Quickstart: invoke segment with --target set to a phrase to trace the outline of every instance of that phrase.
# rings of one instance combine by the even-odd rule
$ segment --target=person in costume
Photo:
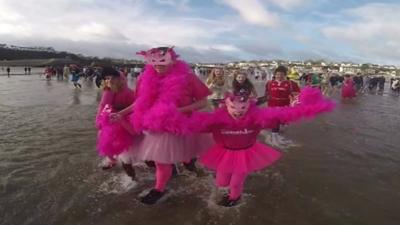
[[[126,110],[114,116],[116,119],[128,112],[133,111],[131,119],[135,131],[144,133],[143,138],[132,153],[132,158],[136,160],[145,161],[154,161],[156,166],[156,179],[154,187],[145,196],[140,199],[143,204],[154,204],[164,195],[166,186],[171,177],[174,164],[183,162],[186,168],[190,170],[195,169],[194,164],[194,158],[207,149],[211,144],[212,139],[209,135],[199,134],[190,134],[190,130],[186,121],[192,112],[203,108],[207,106],[207,96],[211,93],[207,87],[192,71],[189,65],[184,61],[179,59],[173,48],[165,47],[160,47],[136,53],[145,58],[146,64],[143,72],[139,77],[136,88],[136,96],[135,103]]]
[[[334,109],[335,105],[333,102],[324,98],[318,89],[306,87],[302,90],[297,105],[290,107],[259,108],[244,89],[238,93],[228,96],[225,101],[225,106],[218,109],[211,113],[203,112],[195,112],[191,118],[193,126],[200,131],[212,133],[215,143],[208,151],[201,156],[200,161],[206,168],[216,171],[216,178],[215,183],[217,187],[229,187],[229,195],[225,195],[218,204],[226,207],[230,207],[235,205],[239,202],[245,180],[249,173],[259,170],[269,166],[281,157],[281,153],[270,147],[260,143],[257,140],[257,136],[261,130],[275,127],[277,123],[283,122],[288,123],[307,118],[313,117],[323,112],[328,112]]]
[[[217,108],[221,102],[224,98],[224,94],[228,91],[227,79],[226,81],[224,71],[222,68],[215,68],[213,69],[212,69],[206,81],[206,84],[212,93],[208,98],[211,102],[214,108]]]
[[[300,89],[296,82],[286,79],[287,72],[287,68],[284,66],[278,66],[274,72],[275,79],[268,82],[267,81],[265,95],[267,99],[268,103],[268,107],[278,107],[289,106],[293,102],[295,102],[298,95],[300,91]],[[280,128],[281,123],[277,123],[275,128],[273,128],[270,136],[267,136],[268,142],[275,146],[279,146],[283,144],[289,143],[289,141],[279,134]]]
[[[341,94],[343,99],[351,99],[355,97],[356,97],[356,90],[354,86],[354,82],[350,75],[349,74],[345,74],[344,76],[344,80],[343,82]]]
[[[98,107],[98,111],[96,117],[96,126],[99,130],[97,144],[98,150],[100,155],[106,159],[102,162],[102,168],[105,170],[112,168],[116,165],[117,158],[120,158],[123,167],[126,173],[133,179],[135,178],[135,172],[132,166],[128,152],[133,142],[133,136],[134,132],[128,121],[128,117],[126,116],[117,121],[111,121],[110,114],[123,110],[132,104],[135,98],[134,91],[128,87],[126,77],[121,73],[110,67],[103,68],[101,76],[104,80],[104,85],[102,97]]]

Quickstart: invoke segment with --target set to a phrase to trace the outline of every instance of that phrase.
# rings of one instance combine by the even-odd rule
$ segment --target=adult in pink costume
[[[299,99],[300,103],[291,107],[258,108],[248,97],[248,93],[226,98],[226,107],[223,107],[211,113],[197,112],[192,116],[192,120],[193,127],[203,131],[212,132],[216,144],[200,157],[200,161],[205,167],[216,171],[216,186],[221,187],[230,187],[230,193],[219,202],[220,205],[228,207],[236,205],[240,199],[245,179],[249,173],[262,169],[270,165],[281,157],[281,153],[268,146],[262,144],[257,141],[257,136],[262,129],[267,129],[274,128],[278,122],[283,122],[288,123],[307,118],[313,117],[320,113],[330,111],[334,109],[335,104],[328,100],[324,99],[319,89],[307,88],[302,89]]]
[[[110,113],[121,111],[131,105],[134,101],[135,97],[134,91],[128,88],[126,76],[110,67],[105,67],[102,71],[102,76],[105,81],[102,97],[98,107],[98,110],[96,118],[96,127],[99,129],[97,143],[97,147],[100,155],[107,158],[105,166],[104,164],[102,169],[108,169],[112,167],[116,164],[116,159],[118,155],[122,162],[122,165],[127,174],[134,179],[135,177],[135,172],[131,164],[130,158],[126,151],[131,150],[131,146],[133,143],[133,131],[127,120],[127,116],[118,121],[110,121]]]
[[[194,75],[190,67],[184,61],[179,60],[173,48],[163,47],[159,47],[137,53],[145,58],[147,63],[143,72],[139,77],[136,90],[136,99],[134,105],[130,106],[133,113],[131,119],[135,131],[144,133],[143,138],[132,153],[132,157],[136,160],[147,161],[154,161],[156,165],[156,180],[155,187],[145,196],[140,200],[146,204],[154,204],[165,194],[165,187],[172,174],[173,168],[173,164],[180,162],[189,162],[203,151],[207,149],[211,144],[211,137],[200,134],[190,134],[190,129],[188,126],[187,119],[193,111],[203,108],[207,105],[207,97],[210,93],[209,89]]]
[[[346,74],[345,76],[344,74],[344,79],[342,87],[342,93],[341,91],[342,98],[346,99],[347,98],[351,99],[352,98],[356,97],[356,89],[355,89],[353,80],[350,75]]]

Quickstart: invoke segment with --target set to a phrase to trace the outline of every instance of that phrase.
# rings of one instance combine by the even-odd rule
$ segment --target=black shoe
[[[136,174],[134,169],[131,164],[122,163],[122,166],[127,175],[131,177],[133,181],[135,178]]]
[[[220,202],[218,202],[218,205],[226,207],[232,207],[238,204],[240,200],[240,195],[237,199],[233,200],[229,199],[229,195],[224,195]]]
[[[145,163],[148,167],[153,168],[157,167],[156,166],[154,161],[145,161]]]
[[[188,170],[192,172],[196,172],[197,170],[197,168],[195,164],[196,160],[197,159],[191,159],[189,163],[184,163],[184,167]]]
[[[141,197],[140,201],[145,204],[150,205],[152,205],[156,203],[165,193],[165,191],[163,192],[161,192],[155,189],[152,189],[146,196],[142,197]]]

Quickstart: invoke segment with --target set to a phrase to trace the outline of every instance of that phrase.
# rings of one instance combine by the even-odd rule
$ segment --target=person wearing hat
[[[115,166],[118,157],[122,161],[122,165],[127,174],[134,179],[135,177],[135,172],[131,164],[130,158],[128,155],[128,151],[132,150],[131,147],[133,143],[133,134],[134,134],[128,121],[128,115],[118,121],[110,121],[110,114],[118,112],[128,107],[135,101],[135,92],[128,87],[126,77],[116,70],[111,67],[106,67],[102,69],[101,77],[104,79],[104,84],[102,97],[98,107],[96,118],[96,126],[99,130],[97,145],[99,154],[105,158],[102,163],[103,170],[109,169]]]

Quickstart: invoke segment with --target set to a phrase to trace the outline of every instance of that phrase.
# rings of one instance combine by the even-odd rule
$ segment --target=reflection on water
[[[119,168],[104,173],[97,166],[99,160],[95,149],[96,133],[94,118],[101,93],[93,83],[82,81],[83,89],[76,89],[67,81],[45,81],[36,76],[9,77],[0,77],[0,206],[1,224],[200,224],[371,224],[397,225],[400,220],[398,213],[400,206],[400,166],[398,113],[400,106],[400,99],[386,92],[381,95],[364,95],[352,103],[339,103],[339,109],[314,121],[293,125],[285,130],[285,135],[301,145],[287,151],[281,161],[271,168],[248,177],[242,203],[233,209],[225,209],[215,205],[215,200],[221,193],[214,188],[212,174],[206,173],[199,176],[185,172],[171,181],[166,201],[154,206],[143,206],[136,198],[154,183],[153,172],[141,164],[138,170],[139,182],[130,183]],[[257,91],[263,93],[263,83],[256,83]]]
[[[77,88],[75,88],[74,92],[73,90],[73,94],[72,98],[73,100],[72,104],[79,105],[80,103],[81,89]]]

